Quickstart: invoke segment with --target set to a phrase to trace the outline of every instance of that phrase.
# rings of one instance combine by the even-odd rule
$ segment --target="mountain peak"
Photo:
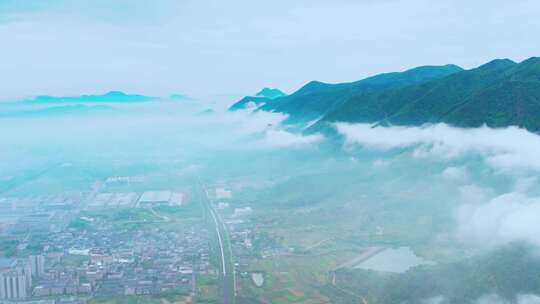
[[[106,96],[127,96],[127,94],[121,91],[116,91],[112,90],[114,91],[110,91],[103,95]]]
[[[540,68],[540,57],[531,57],[519,63],[518,66],[523,67],[529,67],[529,68],[533,67]]]
[[[459,66],[454,64],[448,64],[439,66],[435,65],[426,65],[413,68],[407,70],[403,72],[408,73],[420,71],[431,71],[429,70],[443,71],[447,72],[449,71],[454,72],[458,72],[463,70],[464,69]]]
[[[510,79],[513,81],[540,81],[540,57],[532,57],[525,60],[515,66],[511,71]]]
[[[254,96],[259,97],[264,97],[268,98],[273,99],[284,96],[286,96],[286,94],[280,90],[276,88],[271,88],[265,87]]]
[[[517,63],[509,59],[505,58],[503,59],[496,59],[489,62],[478,67],[477,69],[488,70],[493,70],[504,69],[517,65]]]
[[[311,92],[327,88],[332,86],[334,85],[326,83],[319,81],[314,80],[309,82],[300,88],[300,89],[293,93],[295,95],[300,95],[306,92]]]
[[[384,87],[388,86],[392,87],[395,83],[404,86],[410,84],[418,83],[442,77],[459,72],[464,71],[461,67],[452,64],[448,64],[443,66],[437,66],[431,65],[421,66],[409,69],[402,72],[395,72],[379,74],[356,82],[354,83],[361,84],[381,85]]]

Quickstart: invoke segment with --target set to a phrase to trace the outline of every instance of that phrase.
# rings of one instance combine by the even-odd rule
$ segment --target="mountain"
[[[499,82],[505,77],[505,73],[518,64],[506,58],[501,60],[494,60],[486,64],[474,69],[461,72],[439,80],[433,81],[427,84],[419,90],[415,88],[410,88],[421,93],[421,97],[407,100],[407,104],[390,118],[391,122],[399,124],[409,124],[413,125],[425,123],[440,122],[442,117],[458,105],[462,103],[473,94],[480,92]],[[395,96],[391,102],[405,100],[402,96]]]
[[[393,88],[369,94],[356,94],[347,99],[341,107],[328,113],[322,120],[329,121],[363,122],[371,123],[383,120],[396,124],[420,124],[428,122],[437,122],[440,116],[447,112],[471,93],[488,86],[501,77],[503,72],[517,64],[508,60],[496,60],[472,70],[464,70],[436,79],[419,84],[406,86],[399,88]]]
[[[66,97],[46,96],[38,96],[28,100],[23,101],[29,103],[112,103],[139,102],[143,102],[150,101],[158,99],[157,97],[153,97],[141,95],[133,94],[128,94],[118,91],[111,91],[107,93],[102,95],[92,95],[70,96]]]
[[[494,60],[477,68],[463,71],[438,79],[433,80],[422,84],[387,90],[374,94],[367,94],[351,96],[338,108],[332,110],[319,121],[314,130],[335,121],[396,124],[401,125],[417,125],[442,122],[461,127],[477,127],[483,125],[494,127],[519,126],[534,132],[540,132],[540,121],[537,117],[540,113],[540,58],[531,58],[518,64],[508,59],[502,59]]]
[[[540,132],[540,58],[530,58],[511,69],[506,73],[504,78],[496,84],[473,94],[464,102],[453,109],[440,120],[457,126],[472,127],[476,127],[485,124],[491,127],[503,127],[512,125],[521,127],[536,132]]]
[[[115,109],[111,106],[100,104],[102,105],[90,105],[74,104],[72,105],[63,105],[53,106],[37,109],[27,109],[5,112],[0,112],[0,119],[4,118],[23,117],[35,118],[40,117],[58,116],[67,115],[81,115],[90,114],[98,112],[111,111]]]
[[[243,98],[229,107],[228,111],[234,111],[244,109],[255,109],[269,102],[274,99],[286,96],[288,96],[279,89],[271,88],[264,88],[254,96],[247,96]]]
[[[307,133],[324,129],[336,121],[347,122],[400,125],[420,125],[428,123],[445,123],[462,127],[477,127],[485,124],[490,127],[518,126],[533,132],[540,132],[540,58],[534,57],[519,63],[506,59],[497,59],[473,69],[464,70],[455,65],[435,66],[424,66],[401,72],[381,74],[354,82],[331,84],[315,81],[310,82],[291,95],[274,98],[262,97],[247,97],[232,106],[230,110],[249,107],[259,110],[289,114],[288,122],[301,123],[318,120],[308,128]]]
[[[357,96],[372,95],[386,90],[399,88],[415,84],[423,83],[431,80],[441,78],[462,71],[461,68],[455,65],[446,65],[444,66],[425,66],[419,67],[402,72],[387,73],[378,75],[354,82],[349,83],[329,84],[317,81],[312,81],[294,93],[288,96],[275,99],[267,102],[261,108],[262,110],[289,114],[293,120],[308,121],[319,118],[327,113],[339,108],[352,97]]]
[[[280,90],[275,88],[263,88],[262,90],[258,92],[255,96],[258,97],[263,97],[271,99],[274,99],[280,97],[286,96],[286,94]]]

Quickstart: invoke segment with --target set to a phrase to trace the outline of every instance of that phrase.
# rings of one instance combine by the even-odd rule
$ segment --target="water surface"
[[[370,258],[358,264],[355,268],[378,271],[383,272],[402,273],[416,266],[426,264],[433,264],[433,263],[415,255],[413,251],[408,247],[401,247],[396,249],[390,248],[384,250]]]

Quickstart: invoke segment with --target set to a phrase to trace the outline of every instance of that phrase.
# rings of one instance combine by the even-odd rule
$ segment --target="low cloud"
[[[540,297],[536,295],[532,294],[519,295],[515,301],[510,301],[503,298],[499,296],[494,294],[489,294],[491,295],[486,295],[481,297],[474,302],[476,304],[540,304]]]
[[[512,127],[501,129],[494,129],[485,127],[470,129],[463,129],[441,124],[419,127],[374,127],[364,124],[355,124],[337,123],[336,128],[346,139],[346,149],[350,151],[357,145],[367,148],[385,151],[401,149],[410,149],[412,158],[427,159],[443,162],[470,161],[470,165],[475,166],[476,159],[481,159],[493,170],[483,171],[475,171],[483,177],[474,183],[459,186],[456,197],[452,199],[455,203],[456,234],[459,241],[471,248],[492,249],[514,242],[524,242],[540,247],[540,222],[537,217],[540,212],[540,193],[536,190],[538,183],[537,173],[540,169],[540,136],[518,128]],[[471,181],[473,173],[468,170],[469,164],[448,165],[440,174],[443,179],[462,183]],[[373,167],[380,167],[385,163],[376,161]]]
[[[465,168],[451,167],[446,167],[441,174],[443,178],[450,180],[463,180],[467,179],[468,175],[467,171]]]
[[[425,299],[421,301],[421,304],[444,304],[445,298],[442,296],[436,296],[434,297],[430,297],[432,298]]]
[[[276,147],[299,147],[309,145],[319,142],[324,138],[320,135],[310,135],[304,136],[304,135],[287,132],[288,131],[277,129],[279,130],[268,130],[265,134],[264,142],[271,146]]]
[[[540,214],[540,197],[529,197],[520,193],[513,192],[497,196],[489,200],[485,203],[470,204],[466,204],[458,208],[456,216],[458,227],[458,238],[465,243],[477,247],[479,245],[488,249],[517,241],[527,242],[536,246],[540,246],[540,221],[538,221],[538,214]],[[482,199],[483,194],[476,194],[478,199]]]
[[[495,168],[502,171],[523,170],[533,170],[540,171],[540,136],[519,128],[511,127],[500,129],[494,129],[485,127],[470,129],[464,129],[452,127],[445,124],[441,124],[419,127],[376,127],[366,124],[359,124],[337,123],[335,126],[338,132],[346,138],[346,145],[359,145],[381,150],[389,150],[403,148],[414,148],[413,156],[420,158],[429,158],[450,159],[460,157],[467,153],[476,153],[485,157],[486,162]]]
[[[376,169],[383,169],[387,168],[391,165],[392,161],[391,160],[377,159],[374,161],[373,162],[372,167]]]
[[[55,111],[36,117],[29,115],[0,119],[0,130],[7,130],[0,135],[0,171],[8,175],[18,174],[36,167],[49,167],[51,162],[59,163],[68,162],[75,163],[94,158],[99,155],[103,161],[140,163],[149,161],[174,162],[181,160],[186,163],[201,157],[223,152],[265,150],[291,148],[296,150],[316,143],[323,139],[321,135],[304,136],[300,134],[288,132],[281,124],[288,116],[279,113],[240,111],[232,112],[215,110],[210,112],[205,104],[177,102],[164,100],[147,103],[111,104],[109,111],[88,111],[84,109],[76,113],[60,113]],[[0,104],[0,114],[20,108],[24,110],[47,107],[42,105],[10,104]]]
[[[262,138],[259,142],[265,147],[273,147],[277,148],[290,147],[297,148],[314,144],[323,140],[323,136],[319,134],[305,135],[288,131],[282,127],[282,122],[286,120],[288,116],[284,114],[271,112],[259,111],[253,111],[246,109],[244,110],[224,113],[218,116],[222,123],[227,124],[231,131],[239,135],[248,136],[258,134],[263,134]]]
[[[263,132],[272,129],[279,129],[281,124],[288,116],[280,113],[276,113],[261,111],[252,111],[248,109],[231,112],[227,111],[221,112],[216,112],[212,115],[206,117],[206,123],[214,124],[214,127],[224,127],[232,131],[232,134],[247,135]]]

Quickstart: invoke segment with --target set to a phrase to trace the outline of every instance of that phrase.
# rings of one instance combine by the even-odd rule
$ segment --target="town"
[[[259,273],[249,274],[249,263],[255,257],[263,257],[288,251],[278,246],[265,246],[250,219],[253,212],[251,207],[231,208],[232,192],[223,187],[205,189],[204,199],[197,198],[196,191],[189,187],[174,191],[111,192],[106,185],[129,182],[128,177],[115,177],[108,179],[88,193],[64,194],[18,198],[12,197],[0,198],[1,217],[0,236],[0,303],[84,303],[122,297],[168,296],[180,299],[185,303],[195,302],[194,298],[207,297],[209,301],[221,302],[221,295],[228,288],[235,290],[230,294],[235,295],[242,284],[242,279],[247,279],[248,283],[263,284]],[[218,243],[216,230],[208,219],[214,211],[223,226],[227,244]],[[220,261],[219,255],[225,256],[224,248],[228,249],[227,260]],[[209,278],[213,282],[209,289],[203,286]],[[232,276],[225,276],[226,267],[231,268]],[[206,213],[203,201],[207,202],[210,213]],[[231,280],[230,286],[226,280]]]

